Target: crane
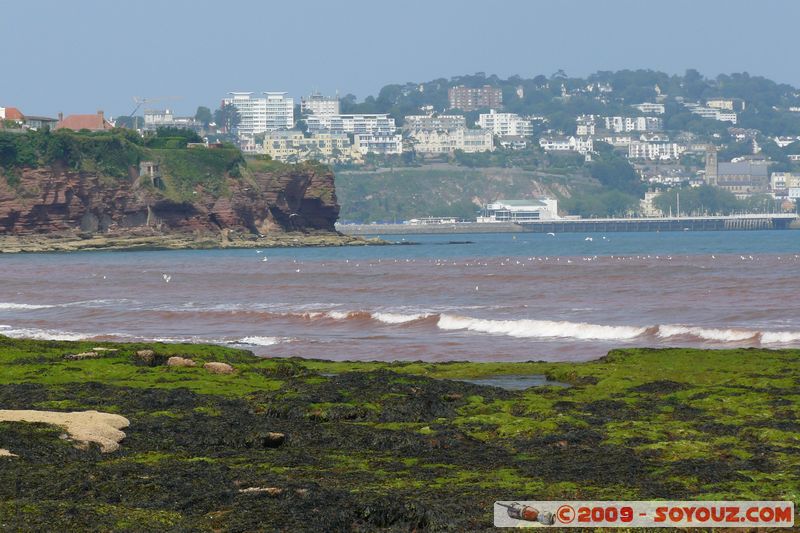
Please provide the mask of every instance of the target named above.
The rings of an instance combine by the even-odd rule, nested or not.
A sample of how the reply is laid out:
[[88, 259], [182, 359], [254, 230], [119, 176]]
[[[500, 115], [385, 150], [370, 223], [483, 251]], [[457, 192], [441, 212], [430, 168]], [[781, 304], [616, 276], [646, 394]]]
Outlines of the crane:
[[151, 97], [145, 97], [133, 96], [133, 102], [137, 105], [130, 114], [129, 117], [133, 118], [133, 116], [140, 108], [140, 107], [146, 103], [153, 103], [161, 101], [171, 101], [180, 100], [184, 97], [178, 96], [173, 96]]

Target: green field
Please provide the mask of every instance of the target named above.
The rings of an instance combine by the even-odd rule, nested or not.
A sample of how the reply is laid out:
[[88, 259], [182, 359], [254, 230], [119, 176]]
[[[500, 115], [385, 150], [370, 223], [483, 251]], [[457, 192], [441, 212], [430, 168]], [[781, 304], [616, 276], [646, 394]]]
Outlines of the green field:
[[[81, 343], [14, 340], [0, 336], [0, 407], [65, 411], [94, 409], [123, 415], [131, 421], [118, 451], [102, 455], [96, 445], [85, 451], [60, 438], [61, 429], [40, 424], [0, 422], [0, 445], [19, 457], [0, 457], [0, 529], [40, 531], [103, 530], [253, 531], [387, 530], [489, 531], [494, 500], [602, 499], [763, 499], [800, 501], [800, 352], [747, 349], [718, 351], [679, 349], [614, 351], [601, 360], [585, 363], [358, 363], [292, 359], [258, 359], [243, 351], [214, 346]], [[516, 391], [461, 381], [496, 376], [540, 375], [571, 385], [537, 387]], [[212, 375], [202, 368], [169, 368], [162, 363], [172, 354], [198, 361], [227, 361], [237, 370], [231, 375]], [[63, 357], [100, 346], [119, 350], [99, 358], [74, 361]], [[136, 360], [135, 351], [151, 347], [157, 356], [149, 365]], [[265, 438], [269, 432], [285, 433], [285, 441], [277, 447]]]

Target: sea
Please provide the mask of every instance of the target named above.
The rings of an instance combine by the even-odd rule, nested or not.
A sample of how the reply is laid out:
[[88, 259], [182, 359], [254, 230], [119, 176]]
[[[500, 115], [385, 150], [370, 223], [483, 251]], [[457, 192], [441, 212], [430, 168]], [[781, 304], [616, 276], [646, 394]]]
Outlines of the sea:
[[800, 348], [800, 231], [691, 232], [670, 233], [505, 234], [386, 236], [398, 245], [361, 247], [56, 253], [0, 255], [0, 334], [12, 337], [59, 340], [201, 342], [245, 348], [267, 358], [296, 356], [334, 360], [509, 361], [581, 361], [599, 358], [612, 349], [629, 347], [766, 348]]

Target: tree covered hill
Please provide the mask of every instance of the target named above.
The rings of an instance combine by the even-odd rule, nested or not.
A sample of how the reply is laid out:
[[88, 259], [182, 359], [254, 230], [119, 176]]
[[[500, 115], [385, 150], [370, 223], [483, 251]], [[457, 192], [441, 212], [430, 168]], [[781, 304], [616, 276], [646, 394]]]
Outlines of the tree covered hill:
[[475, 87], [489, 85], [502, 88], [504, 109], [515, 113], [548, 117], [553, 128], [574, 133], [574, 117], [581, 114], [626, 115], [638, 114], [630, 105], [655, 100], [660, 93], [668, 104], [665, 119], [667, 129], [697, 131], [725, 129], [726, 124], [698, 117], [676, 104], [676, 98], [697, 101], [713, 98], [741, 99], [746, 105], [739, 117], [739, 127], [758, 129], [767, 135], [787, 135], [800, 133], [800, 113], [788, 112], [789, 107], [800, 107], [800, 89], [746, 73], [721, 74], [714, 78], [706, 78], [693, 68], [680, 75], [673, 75], [651, 70], [599, 71], [584, 78], [567, 76], [562, 70], [549, 76], [539, 75], [533, 78], [514, 76], [505, 79], [482, 73], [438, 79], [421, 83], [413, 82], [385, 85], [376, 96], [368, 96], [361, 103], [350, 93], [341, 100], [342, 112], [388, 113], [400, 120], [406, 115], [419, 113], [420, 107], [429, 106], [440, 112], [448, 108], [448, 88], [460, 85]]

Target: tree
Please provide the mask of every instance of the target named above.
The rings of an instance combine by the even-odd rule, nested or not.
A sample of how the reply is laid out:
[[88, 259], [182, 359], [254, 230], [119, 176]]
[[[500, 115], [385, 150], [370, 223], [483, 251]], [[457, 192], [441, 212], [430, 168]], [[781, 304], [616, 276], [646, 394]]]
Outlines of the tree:
[[705, 185], [695, 188], [673, 189], [662, 193], [653, 200], [654, 205], [664, 213], [678, 214], [678, 197], [680, 193], [680, 211], [682, 215], [701, 214], [722, 215], [731, 213], [735, 211], [744, 209], [743, 203], [736, 199], [735, 194], [720, 188]]
[[225, 104], [223, 103], [220, 108], [215, 111], [214, 116], [214, 120], [218, 127], [222, 128], [225, 132], [230, 133], [239, 125], [241, 119], [237, 109], [233, 104]]
[[195, 119], [206, 127], [212, 122], [213, 116], [211, 110], [207, 107], [203, 106], [199, 106], [195, 114]]

